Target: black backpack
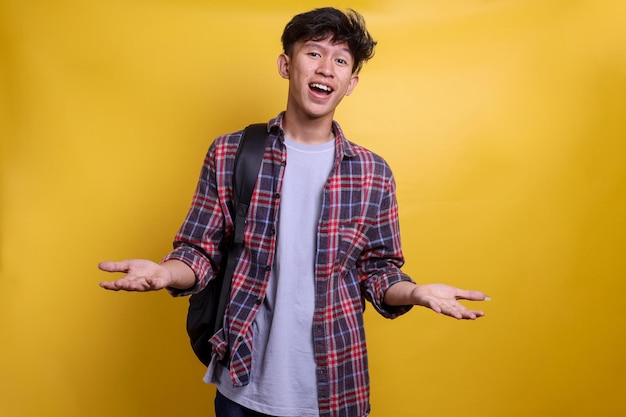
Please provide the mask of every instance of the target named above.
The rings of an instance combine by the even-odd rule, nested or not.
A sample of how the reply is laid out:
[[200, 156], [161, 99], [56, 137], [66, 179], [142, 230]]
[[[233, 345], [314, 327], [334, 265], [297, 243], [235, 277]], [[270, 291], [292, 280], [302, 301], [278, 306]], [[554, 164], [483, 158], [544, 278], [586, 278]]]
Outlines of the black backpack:
[[197, 357], [207, 367], [212, 357], [212, 347], [208, 340], [223, 327], [225, 309], [229, 299], [232, 277], [237, 262], [235, 251], [243, 242], [245, 218], [258, 175], [265, 147], [265, 140], [267, 136], [267, 124], [254, 124], [247, 127], [244, 132], [236, 154], [234, 172], [234, 199], [233, 206], [235, 218], [233, 236], [226, 248], [227, 255], [219, 276], [209, 282], [201, 292], [191, 295], [189, 302], [186, 325], [192, 348]]

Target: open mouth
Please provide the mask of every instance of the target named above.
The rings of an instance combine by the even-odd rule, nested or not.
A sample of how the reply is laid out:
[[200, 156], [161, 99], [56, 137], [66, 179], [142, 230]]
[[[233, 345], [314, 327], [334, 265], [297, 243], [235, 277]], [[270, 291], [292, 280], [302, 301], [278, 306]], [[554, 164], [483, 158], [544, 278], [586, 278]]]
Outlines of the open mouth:
[[328, 86], [318, 83], [313, 83], [309, 85], [309, 86], [311, 90], [329, 95], [333, 92], [333, 89]]

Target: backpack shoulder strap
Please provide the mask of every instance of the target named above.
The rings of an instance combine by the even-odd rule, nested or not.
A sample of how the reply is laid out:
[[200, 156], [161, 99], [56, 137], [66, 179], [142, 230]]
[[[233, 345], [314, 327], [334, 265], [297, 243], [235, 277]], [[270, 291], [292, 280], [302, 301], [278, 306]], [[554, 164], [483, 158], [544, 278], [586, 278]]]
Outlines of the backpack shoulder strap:
[[267, 136], [267, 124], [263, 123], [250, 125], [245, 129], [235, 158], [234, 179], [234, 194], [235, 198], [234, 205], [235, 210], [234, 237], [233, 243], [238, 244], [243, 243], [243, 232], [246, 214], [249, 207], [251, 198], [257, 179], [265, 148], [265, 140]]
[[244, 132], [236, 154], [234, 172], [234, 205], [235, 209], [234, 236], [229, 245], [226, 264], [222, 281], [215, 325], [214, 333], [221, 329], [223, 322], [225, 310], [230, 294], [232, 278], [236, 264], [235, 248], [243, 242], [245, 219], [259, 172], [265, 148], [265, 142], [268, 133], [266, 124], [254, 124], [247, 127]]

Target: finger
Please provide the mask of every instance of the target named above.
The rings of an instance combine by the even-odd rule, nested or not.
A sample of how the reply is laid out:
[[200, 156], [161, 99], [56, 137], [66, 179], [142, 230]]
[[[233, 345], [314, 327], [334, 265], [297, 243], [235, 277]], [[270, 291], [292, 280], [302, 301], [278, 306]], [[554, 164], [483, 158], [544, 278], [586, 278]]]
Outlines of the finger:
[[472, 312], [475, 314], [476, 318], [479, 318], [484, 316], [485, 314], [484, 312], [479, 310], [476, 310]]
[[458, 290], [456, 297], [458, 299], [462, 299], [476, 301], [487, 301], [491, 299], [487, 296], [487, 295], [482, 292], [473, 290]]
[[450, 317], [461, 320], [464, 316], [459, 310], [452, 308], [444, 308], [443, 310], [442, 308], [442, 313]]
[[450, 311], [449, 316], [454, 318], [458, 320], [460, 320], [464, 318], [463, 314], [460, 313], [460, 312], [453, 310], [454, 311]]
[[457, 302], [458, 303], [444, 307], [448, 308], [443, 311], [447, 311], [446, 314], [457, 319], [462, 320], [474, 320], [485, 315], [481, 310], [471, 310], [467, 308], [461, 304]]
[[476, 313], [474, 311], [468, 310], [462, 313], [461, 319], [468, 320], [474, 320], [478, 317]]
[[473, 310], [465, 309], [463, 312], [463, 319], [475, 320], [476, 319], [484, 316], [484, 312], [483, 312], [479, 310]]
[[430, 301], [428, 305], [429, 308], [433, 311], [438, 314], [443, 314], [442, 308], [436, 303], [432, 301]]
[[161, 280], [152, 278], [147, 278], [145, 281], [147, 286], [146, 290], [152, 290], [150, 291], [158, 290], [162, 288]]
[[128, 261], [122, 261], [118, 262], [110, 261], [104, 261], [98, 264], [99, 269], [106, 272], [127, 272], [129, 268]]
[[115, 282], [108, 281], [104, 281], [99, 283], [100, 287], [104, 288], [105, 289], [114, 291], [118, 291], [119, 289], [115, 284]]
[[167, 288], [170, 283], [170, 282], [165, 279], [162, 277], [157, 277], [153, 278], [147, 278], [146, 281], [149, 287], [149, 290], [154, 291], [161, 290]]
[[106, 289], [117, 291], [140, 292], [144, 292], [152, 290], [151, 286], [145, 279], [137, 280], [121, 279], [116, 281], [105, 281], [100, 283], [100, 286]]

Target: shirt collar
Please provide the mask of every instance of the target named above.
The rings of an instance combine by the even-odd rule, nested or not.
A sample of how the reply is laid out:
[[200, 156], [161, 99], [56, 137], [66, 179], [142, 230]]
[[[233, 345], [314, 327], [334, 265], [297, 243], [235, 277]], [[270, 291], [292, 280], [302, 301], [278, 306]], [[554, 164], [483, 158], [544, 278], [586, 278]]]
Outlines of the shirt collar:
[[[356, 153], [353, 145], [345, 136], [338, 122], [334, 121], [332, 126], [336, 139], [336, 154], [348, 158], [354, 157]], [[278, 134], [280, 132], [284, 138], [283, 122], [284, 116], [284, 110], [276, 117], [270, 120], [268, 124], [268, 128], [270, 133]]]

